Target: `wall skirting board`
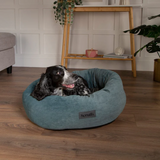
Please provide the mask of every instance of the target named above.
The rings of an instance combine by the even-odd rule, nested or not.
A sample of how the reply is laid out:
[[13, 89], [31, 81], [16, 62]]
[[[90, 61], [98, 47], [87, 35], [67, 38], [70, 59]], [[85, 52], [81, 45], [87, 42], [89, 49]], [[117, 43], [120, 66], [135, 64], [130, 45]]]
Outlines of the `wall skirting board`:
[[[63, 35], [63, 29], [54, 19], [53, 0], [0, 0], [0, 32], [9, 32], [15, 34], [17, 44], [15, 48], [16, 54], [16, 62], [15, 66], [32, 67], [45, 67], [62, 63], [61, 62], [62, 43]], [[110, 12], [110, 13], [101, 12], [97, 13], [93, 12], [80, 13], [76, 12], [75, 15], [74, 22], [71, 28], [71, 36], [69, 49], [71, 53], [84, 54], [86, 49], [94, 48], [98, 50], [101, 54], [114, 52], [115, 48], [119, 46], [123, 47], [128, 54], [130, 51], [130, 47], [129, 34], [124, 34], [123, 31], [129, 28], [128, 17], [128, 13], [123, 12], [119, 13]], [[156, 24], [160, 25], [158, 18], [150, 21], [146, 17], [158, 14], [160, 9], [160, 0], [130, 0], [131, 5], [141, 5], [141, 7], [136, 7], [133, 9], [134, 19], [134, 27], [143, 24]], [[102, 61], [94, 60], [96, 61], [84, 60], [73, 60], [68, 63], [68, 68], [99, 68], [123, 70], [131, 70], [130, 62], [114, 61]], [[144, 49], [137, 57], [137, 70], [152, 71], [153, 69], [153, 59], [157, 58], [157, 54], [149, 54]], [[136, 51], [143, 45], [147, 43], [150, 39], [137, 36], [135, 36]], [[97, 3], [101, 1], [97, 0]]]

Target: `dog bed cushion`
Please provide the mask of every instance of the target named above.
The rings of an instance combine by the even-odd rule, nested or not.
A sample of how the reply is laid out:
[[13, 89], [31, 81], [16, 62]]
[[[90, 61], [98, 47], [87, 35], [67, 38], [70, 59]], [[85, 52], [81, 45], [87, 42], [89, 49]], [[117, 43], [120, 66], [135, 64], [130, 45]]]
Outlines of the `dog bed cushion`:
[[48, 129], [58, 130], [69, 129], [79, 129], [96, 127], [104, 125], [110, 123], [116, 119], [124, 109], [126, 102], [126, 97], [121, 79], [118, 74], [112, 71], [103, 69], [99, 69], [95, 68], [96, 69], [92, 69], [80, 71], [74, 71], [73, 73], [77, 74], [84, 78], [88, 82], [89, 88], [98, 88], [99, 90], [93, 93], [89, 96], [83, 96], [73, 95], [64, 97], [52, 95], [47, 97], [39, 102], [34, 98], [30, 96], [31, 93], [39, 80], [37, 80], [30, 84], [27, 88], [23, 93], [23, 105], [25, 109], [27, 115], [30, 120], [34, 123], [41, 127]]

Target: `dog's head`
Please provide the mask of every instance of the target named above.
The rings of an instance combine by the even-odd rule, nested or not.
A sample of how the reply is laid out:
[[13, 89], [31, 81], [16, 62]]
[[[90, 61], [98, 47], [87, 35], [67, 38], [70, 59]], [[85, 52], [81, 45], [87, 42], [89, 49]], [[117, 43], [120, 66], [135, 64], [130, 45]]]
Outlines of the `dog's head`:
[[89, 90], [86, 80], [81, 77], [75, 74], [69, 73], [66, 68], [60, 65], [55, 66], [49, 67], [46, 69], [46, 73], [43, 73], [41, 76], [40, 80], [37, 84], [35, 88], [31, 94], [31, 96], [37, 99], [37, 100], [41, 100], [47, 96], [54, 95], [64, 96], [75, 95], [84, 95], [82, 96], [88, 95], [91, 93], [90, 88]]
[[46, 70], [46, 76], [51, 78], [52, 80], [52, 85], [55, 87], [64, 87], [66, 89], [72, 89], [76, 86], [74, 86], [75, 78], [71, 75], [73, 74], [69, 73], [65, 67], [60, 65], [55, 65], [57, 66], [48, 67]]

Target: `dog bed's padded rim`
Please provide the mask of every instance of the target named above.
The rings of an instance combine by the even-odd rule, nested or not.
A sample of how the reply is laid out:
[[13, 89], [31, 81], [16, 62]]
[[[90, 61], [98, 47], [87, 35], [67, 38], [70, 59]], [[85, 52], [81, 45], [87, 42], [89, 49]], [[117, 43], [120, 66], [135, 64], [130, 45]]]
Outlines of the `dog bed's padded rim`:
[[[39, 80], [37, 80], [30, 84], [27, 88], [23, 93], [23, 105], [25, 109], [27, 115], [30, 120], [34, 123], [41, 127], [48, 129], [60, 130], [67, 129], [76, 129], [89, 128], [101, 126], [109, 123], [115, 120], [120, 114], [123, 110], [125, 106], [126, 102], [126, 97], [121, 79], [117, 73], [108, 70], [100, 69], [94, 68], [96, 69], [92, 69], [80, 71], [74, 71], [74, 73], [79, 75], [85, 79], [86, 79], [90, 88], [100, 88], [100, 90], [90, 95], [90, 97], [86, 96], [81, 96], [75, 95], [63, 97], [59, 96], [49, 96], [40, 101], [38, 101], [34, 98], [30, 96], [31, 93]], [[82, 112], [93, 111], [94, 109], [96, 112], [96, 117], [81, 119], [79, 119], [79, 113]]]

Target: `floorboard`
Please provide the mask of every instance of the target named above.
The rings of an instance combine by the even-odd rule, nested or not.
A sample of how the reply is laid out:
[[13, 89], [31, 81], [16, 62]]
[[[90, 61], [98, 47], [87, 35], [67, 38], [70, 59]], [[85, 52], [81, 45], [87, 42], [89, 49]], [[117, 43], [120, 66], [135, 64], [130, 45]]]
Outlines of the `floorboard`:
[[[33, 68], [13, 67], [13, 74], [7, 74], [5, 70], [0, 72], [0, 160], [160, 160], [160, 83], [153, 81], [153, 72], [137, 72], [137, 78], [133, 78], [131, 71], [116, 71], [122, 79], [127, 98], [127, 102], [125, 108], [118, 118], [113, 123], [100, 127], [92, 129], [55, 131], [43, 129], [31, 122], [27, 117], [24, 110], [22, 102], [22, 93], [30, 83], [39, 78], [42, 72], [45, 72], [45, 68]], [[69, 70], [73, 72], [73, 69]]]

